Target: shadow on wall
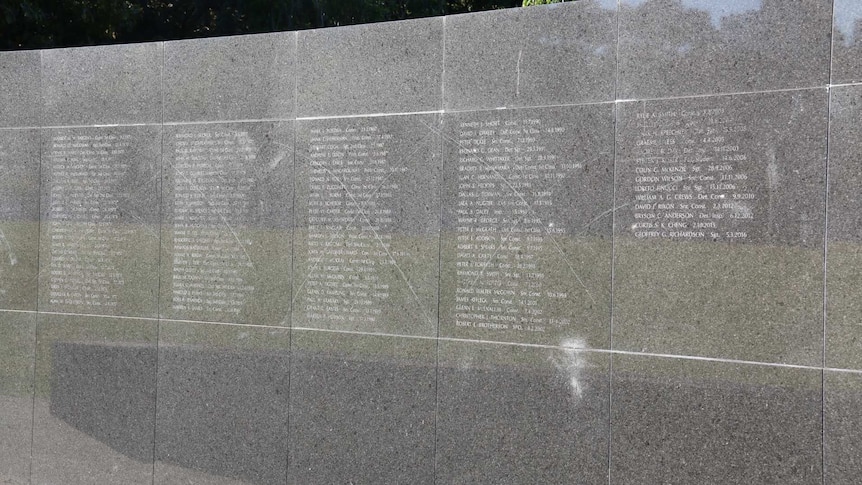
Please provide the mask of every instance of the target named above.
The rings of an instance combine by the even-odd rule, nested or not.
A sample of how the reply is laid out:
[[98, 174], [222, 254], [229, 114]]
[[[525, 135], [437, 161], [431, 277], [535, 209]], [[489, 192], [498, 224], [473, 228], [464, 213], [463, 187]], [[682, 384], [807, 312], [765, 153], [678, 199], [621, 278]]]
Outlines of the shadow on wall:
[[162, 347], [159, 359], [159, 410], [155, 415], [157, 349], [148, 345], [106, 345], [57, 341], [52, 348], [53, 366], [51, 377], [50, 411], [53, 415], [126, 456], [144, 462], [152, 462], [154, 433], [158, 437], [155, 460], [259, 484], [283, 483], [286, 455], [288, 359], [286, 353], [215, 351], [183, 347]]
[[[293, 359], [299, 370], [294, 405], [304, 408], [291, 426], [295, 446], [306, 447], [297, 454], [334, 483], [363, 474], [360, 464], [345, 459], [344, 443], [360, 440], [351, 452], [369, 453], [355, 458], [376, 459], [376, 451], [360, 445], [365, 433], [401, 433], [412, 422], [416, 435], [402, 443], [408, 448], [437, 434], [437, 446], [419, 446], [419, 465], [439, 455], [438, 479], [456, 482], [472, 479], [496, 483], [527, 473], [567, 470], [571, 477], [590, 469], [603, 476], [607, 462], [608, 390], [607, 354], [589, 352], [578, 339], [569, 339], [558, 349], [528, 349], [496, 344], [478, 353], [471, 343], [445, 343], [438, 373], [439, 415], [420, 430], [412, 420], [434, 409], [433, 368], [395, 357], [299, 351]], [[154, 346], [57, 342], [53, 347], [51, 414], [123, 454], [145, 463], [151, 461], [155, 430], [157, 468], [176, 466], [255, 484], [283, 484], [286, 472], [289, 357], [286, 352], [217, 350], [180, 346], [159, 348], [158, 409], [154, 424], [156, 350]], [[615, 414], [620, 421], [621, 448], [638, 455], [659, 445], [660, 451], [704, 463], [727, 442], [738, 440], [739, 429], [747, 429], [749, 447], [732, 454], [730, 461], [746, 464], [743, 473], [772, 452], [772, 438], [787, 433], [787, 413], [818, 411], [819, 389], [755, 378], [742, 383], [735, 377], [702, 369], [682, 379], [670, 359], [666, 365], [630, 365], [614, 380]], [[710, 445], [693, 455], [682, 448], [690, 440], [670, 433], [653, 414], [687, 422], [683, 432], [699, 434]], [[369, 410], [391, 420], [391, 429], [367, 429], [382, 422], [363, 413]], [[428, 401], [416, 398], [416, 385], [432, 384]], [[804, 456], [805, 439], [790, 451]], [[368, 399], [376, 400], [377, 409], [357, 404]], [[381, 389], [393, 405], [377, 400]], [[645, 445], [642, 438], [664, 436]], [[750, 415], [740, 411], [753, 408], [762, 411]], [[794, 409], [772, 408], [780, 402]], [[626, 422], [623, 416], [641, 416]]]
[[[144, 464], [153, 461], [154, 439], [156, 467], [173, 465], [255, 484], [283, 483], [288, 449], [288, 377], [290, 373], [288, 352], [261, 350], [243, 351], [176, 346], [137, 345], [58, 341], [52, 347], [50, 413], [79, 431]], [[489, 427], [504, 431], [511, 449], [502, 451], [522, 453], [521, 440], [543, 440], [523, 416], [547, 419], [558, 424], [553, 440], [562, 449], [570, 449], [585, 436], [600, 436], [603, 428], [607, 376], [602, 366], [594, 369], [583, 351], [583, 342], [576, 339], [564, 342], [567, 348], [541, 352], [513, 363], [508, 354], [484, 362], [453, 360], [443, 367], [441, 377], [451, 393], [444, 403], [457, 404], [441, 427], [472, 431], [481, 442]], [[380, 423], [391, 421], [390, 432], [399, 433], [411, 425], [417, 433], [404, 444], [405, 448], [427, 440], [416, 459], [433, 464], [434, 365], [412, 362], [400, 355], [376, 355], [371, 348], [349, 355], [335, 348], [325, 352], [310, 349], [295, 352], [296, 380], [294, 405], [303, 409], [292, 426], [297, 446], [314, 448], [312, 460], [333, 463], [344, 457], [320, 455], [330, 439], [342, 444], [356, 439], [356, 435], [387, 435]], [[502, 402], [513, 414], [506, 425], [495, 412], [487, 412]], [[341, 464], [333, 472], [355, 477], [359, 463]], [[367, 399], [381, 405], [381, 392], [392, 399], [383, 411], [367, 408]], [[484, 452], [492, 453], [501, 445], [494, 440]], [[350, 436], [332, 437], [333, 426]], [[378, 460], [377, 451], [370, 450], [369, 459]], [[549, 395], [556, 396], [550, 406], [546, 401]], [[427, 425], [416, 428], [419, 417]], [[417, 387], [430, 389], [430, 393], [418, 392]], [[361, 418], [370, 412], [381, 416]], [[299, 450], [297, 459], [309, 454]]]
[[154, 423], [154, 409], [156, 386], [156, 347], [141, 345], [123, 345], [109, 346], [85, 343], [55, 342], [52, 349], [52, 362], [50, 408], [52, 414], [125, 455], [141, 461], [151, 460]]

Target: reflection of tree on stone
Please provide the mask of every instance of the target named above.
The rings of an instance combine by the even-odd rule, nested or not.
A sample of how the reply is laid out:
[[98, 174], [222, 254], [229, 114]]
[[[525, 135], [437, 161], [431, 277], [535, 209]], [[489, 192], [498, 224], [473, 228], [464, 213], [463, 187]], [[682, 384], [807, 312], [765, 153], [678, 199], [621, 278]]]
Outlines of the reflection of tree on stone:
[[259, 181], [252, 173], [260, 151], [258, 143], [245, 129], [232, 127], [203, 131], [195, 131], [174, 134], [174, 158], [171, 164], [174, 174], [174, 217], [172, 306], [175, 311], [202, 310], [217, 311], [237, 315], [241, 313], [255, 289], [254, 285], [246, 281], [247, 272], [256, 270], [254, 263], [246, 248], [253, 243], [248, 237], [240, 238], [236, 229], [249, 221], [256, 207], [249, 199]]
[[834, 9], [835, 41], [846, 47], [850, 47], [860, 42], [858, 34], [862, 33], [862, 3], [857, 0], [835, 0]]
[[605, 260], [602, 233], [610, 226], [611, 200], [590, 190], [610, 184], [608, 139], [594, 139], [594, 134], [581, 128], [611, 121], [601, 109], [543, 108], [453, 115], [446, 135], [447, 155], [446, 209], [444, 215], [442, 306], [448, 314], [447, 331], [462, 338], [506, 339], [547, 344], [568, 333], [576, 321], [586, 340], [596, 337], [589, 333], [605, 300], [605, 290], [596, 278], [600, 271], [595, 262]]
[[799, 2], [798, 8], [788, 9], [782, 0], [711, 1], [707, 0], [622, 0], [621, 52], [627, 53], [620, 61], [620, 70], [626, 84], [641, 82], [642, 74], [651, 73], [653, 86], [632, 87], [637, 93], [627, 93], [624, 86], [623, 95], [630, 97], [659, 97], [706, 92], [759, 90], [775, 87], [806, 86], [813, 82], [809, 79], [819, 67], [825, 75], [828, 70], [828, 52], [821, 32], [829, 27], [829, 11], [819, 2], [809, 1]]
[[[298, 132], [299, 143], [296, 150], [299, 192], [297, 198], [298, 227], [307, 230], [304, 236], [297, 235], [298, 283], [294, 291], [294, 319], [304, 325], [344, 330], [429, 334], [435, 325], [436, 315], [433, 299], [437, 251], [430, 248], [437, 242], [435, 186], [438, 172], [432, 155], [438, 139], [436, 130], [405, 130], [405, 124], [429, 115], [412, 116], [309, 121], [301, 123]], [[419, 318], [414, 324], [405, 327], [405, 315]]]

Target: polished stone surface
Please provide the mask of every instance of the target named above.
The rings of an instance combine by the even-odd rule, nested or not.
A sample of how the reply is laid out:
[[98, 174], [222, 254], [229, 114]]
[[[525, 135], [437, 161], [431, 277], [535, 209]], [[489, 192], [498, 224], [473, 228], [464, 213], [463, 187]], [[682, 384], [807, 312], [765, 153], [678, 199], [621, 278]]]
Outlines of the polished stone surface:
[[290, 119], [294, 114], [296, 33], [280, 33], [187, 40], [166, 43], [164, 81], [165, 121], [207, 121], [281, 119]]
[[272, 325], [289, 325], [291, 297], [291, 249], [293, 206], [293, 123], [254, 122], [169, 125], [164, 128], [162, 199], [160, 314], [166, 318], [175, 319]]
[[862, 369], [862, 356], [858, 350], [862, 340], [860, 292], [862, 285], [859, 269], [862, 264], [862, 186], [862, 154], [859, 149], [862, 139], [862, 86], [832, 88], [830, 117], [829, 193], [827, 279], [826, 364], [831, 367]]
[[862, 436], [860, 432], [862, 425], [859, 410], [862, 406], [862, 374], [826, 371], [824, 375], [825, 395], [824, 410], [824, 459], [825, 483], [832, 485], [849, 485], [857, 483], [862, 473]]
[[40, 135], [39, 130], [0, 130], [0, 196], [0, 309], [35, 310], [37, 292], [39, 221], [39, 203]]
[[209, 480], [201, 481], [189, 480], [192, 471], [251, 484], [283, 484], [286, 480], [288, 443], [289, 333], [288, 329], [187, 323], [161, 321], [159, 343], [158, 400], [156, 419], [156, 483], [213, 483]]
[[148, 344], [116, 345], [107, 345], [103, 343], [81, 343], [58, 340], [53, 342], [51, 349], [51, 381], [50, 408], [51, 414], [127, 456], [143, 462], [153, 459], [149, 439], [152, 435], [152, 398], [155, 392], [155, 378], [153, 371], [156, 362], [153, 346]]
[[521, 484], [552, 483], [607, 483], [608, 441], [609, 357], [605, 354], [579, 351], [578, 343], [572, 342], [568, 348], [534, 348], [504, 344], [487, 344], [442, 341], [439, 350], [437, 440], [437, 482], [465, 484], [494, 483]]
[[561, 345], [568, 339], [582, 339], [591, 347], [607, 348], [609, 340], [613, 174], [613, 104], [574, 107], [538, 108], [468, 112], [445, 115], [444, 204], [441, 246], [440, 336], [485, 340]]
[[121, 126], [45, 129], [42, 138], [40, 271], [39, 278], [39, 310], [89, 314], [157, 317], [159, 244], [159, 226], [161, 163], [161, 128], [157, 126]]
[[37, 332], [32, 470], [32, 483], [57, 483], [80, 484], [103, 483], [152, 483], [156, 395], [156, 354], [157, 324], [153, 321], [66, 315], [43, 315], [39, 315]]
[[832, 68], [832, 84], [838, 84], [856, 82], [862, 82], [862, 4], [856, 0], [834, 0]]
[[670, 484], [709, 483], [738, 484], [758, 483], [821, 484], [821, 371], [814, 369], [781, 368], [730, 363], [708, 362], [640, 356], [614, 355], [613, 362], [611, 421], [611, 484], [665, 483]]
[[803, 91], [626, 103], [619, 105], [617, 152], [614, 324], [615, 349], [819, 366], [822, 362], [823, 262], [827, 96], [825, 89]]
[[0, 54], [0, 484], [81, 484], [323, 485], [361, 483], [612, 483], [857, 483], [862, 472], [860, 320], [862, 217], [860, 136], [862, 96], [862, 9], [856, 0], [581, 0], [564, 4], [298, 32]]
[[446, 62], [444, 80], [444, 106], [446, 110], [555, 105], [612, 100], [614, 96], [617, 34], [616, 0], [583, 0], [575, 2], [517, 9], [508, 9], [446, 17]]
[[40, 94], [41, 56], [41, 51], [19, 51], [17, 52], [0, 52], [0, 86], [4, 86], [0, 93], [0, 127], [32, 127], [39, 126], [40, 120], [41, 92]]
[[36, 320], [36, 315], [32, 313], [4, 312], [0, 311], [0, 483], [9, 484], [29, 484], [30, 472], [31, 434], [33, 403], [32, 399]]
[[297, 52], [297, 117], [428, 111], [441, 109], [443, 58], [443, 18], [433, 18], [304, 31], [299, 32]]
[[829, 81], [830, 63], [831, 0], [803, 0], [792, 2], [781, 0], [621, 0], [620, 25], [618, 99], [634, 99], [810, 87], [824, 85]]
[[162, 106], [161, 79], [163, 59], [162, 43], [149, 43], [79, 48], [42, 50], [42, 67], [43, 125], [49, 126], [130, 123], [157, 123], [162, 121]]
[[288, 483], [298, 485], [326, 485], [334, 483], [395, 483], [434, 484], [435, 452], [435, 340], [380, 336], [369, 336], [294, 330], [292, 334], [290, 393], [290, 459]]
[[296, 209], [294, 299], [293, 327], [411, 335], [436, 336], [441, 174], [439, 115], [380, 116], [318, 120], [297, 121], [296, 166]]

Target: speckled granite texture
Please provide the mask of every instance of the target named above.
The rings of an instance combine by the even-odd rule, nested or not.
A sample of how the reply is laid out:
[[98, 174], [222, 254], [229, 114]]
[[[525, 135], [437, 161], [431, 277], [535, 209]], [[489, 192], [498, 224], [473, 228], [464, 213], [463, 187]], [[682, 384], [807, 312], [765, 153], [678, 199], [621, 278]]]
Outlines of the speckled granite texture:
[[297, 117], [356, 115], [360, 114], [412, 112], [437, 110], [441, 109], [444, 23], [442, 18], [431, 18], [388, 23], [352, 26], [335, 29], [322, 29], [306, 31], [299, 35], [297, 42], [297, 72]]
[[169, 125], [164, 128], [162, 148], [163, 169], [161, 218], [160, 317], [170, 319], [286, 326], [291, 306], [292, 237], [294, 196], [293, 121], [278, 122], [217, 123]]
[[618, 98], [625, 99], [657, 98], [798, 88], [824, 85], [829, 81], [830, 63], [830, 28], [831, 0], [801, 0], [791, 5], [779, 0], [719, 0], [715, 1], [639, 0], [620, 0]]
[[138, 44], [0, 53], [0, 483], [9, 484], [569, 484], [714, 483], [858, 484], [862, 449], [862, 326], [862, 156], [862, 9], [856, 0], [581, 0], [562, 4], [308, 31]]
[[833, 39], [832, 84], [855, 83], [862, 81], [862, 4], [854, 0], [834, 0], [833, 27]]
[[452, 16], [446, 18], [446, 57], [444, 110], [492, 109], [502, 107], [540, 106], [608, 101], [614, 98], [617, 29], [616, 0], [584, 0], [574, 4], [554, 5], [547, 8], [527, 9], [510, 9]]
[[614, 339], [616, 349], [664, 354], [689, 355], [817, 366], [822, 362], [823, 237], [824, 233], [828, 99], [825, 89], [624, 103], [618, 104], [617, 169], [615, 254]]

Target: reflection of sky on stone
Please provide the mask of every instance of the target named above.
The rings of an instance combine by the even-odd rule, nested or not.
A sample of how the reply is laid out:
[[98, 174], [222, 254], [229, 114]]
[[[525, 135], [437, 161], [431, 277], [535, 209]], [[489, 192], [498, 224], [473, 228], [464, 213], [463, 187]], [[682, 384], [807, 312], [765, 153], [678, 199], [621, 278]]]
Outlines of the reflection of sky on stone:
[[[762, 6], [762, 0], [681, 0], [682, 6], [687, 8], [703, 10], [709, 13], [714, 28], [720, 28], [721, 18], [753, 11], [760, 10]], [[622, 4], [637, 7], [648, 2], [650, 0], [621, 0]], [[861, 1], [859, 0], [849, 0], [852, 1]]]
[[862, 19], [862, 0], [836, 0], [834, 6], [834, 16], [835, 28], [844, 36], [844, 45], [849, 47], [854, 43], [856, 26], [859, 20]]
[[[617, 0], [593, 0], [593, 2], [603, 9], [612, 10], [617, 10]], [[547, 4], [548, 8], [562, 8], [559, 3], [554, 3], [552, 4]]]

